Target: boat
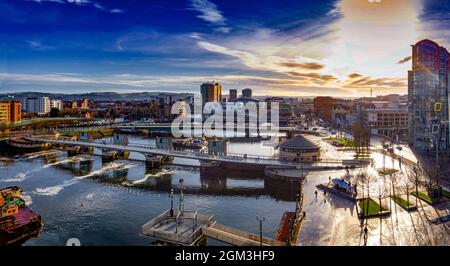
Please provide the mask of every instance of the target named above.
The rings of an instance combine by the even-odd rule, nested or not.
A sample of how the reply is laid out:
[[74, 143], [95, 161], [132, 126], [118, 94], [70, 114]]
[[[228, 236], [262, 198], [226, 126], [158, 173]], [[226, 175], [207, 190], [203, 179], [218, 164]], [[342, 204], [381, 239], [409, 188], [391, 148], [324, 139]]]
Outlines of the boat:
[[21, 197], [22, 189], [17, 186], [14, 186], [0, 189], [0, 245], [13, 245], [22, 243], [30, 238], [38, 235], [42, 227], [42, 220], [40, 215], [32, 211], [26, 204], [25, 200]]

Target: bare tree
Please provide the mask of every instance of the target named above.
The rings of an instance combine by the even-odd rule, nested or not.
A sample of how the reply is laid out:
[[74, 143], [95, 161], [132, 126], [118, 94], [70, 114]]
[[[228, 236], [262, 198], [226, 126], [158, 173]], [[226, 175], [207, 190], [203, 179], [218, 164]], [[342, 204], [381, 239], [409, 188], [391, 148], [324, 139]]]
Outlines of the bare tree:
[[382, 204], [382, 200], [386, 195], [387, 191], [388, 192], [386, 188], [384, 179], [382, 178], [378, 178], [378, 185], [376, 189], [377, 196], [380, 208], [381, 209]]
[[[397, 185], [398, 181], [398, 176], [394, 173], [393, 173], [389, 175], [389, 179], [391, 184], [392, 193], [392, 197], [395, 198], [396, 192], [395, 194], [395, 189]], [[396, 206], [394, 203], [395, 212], [397, 212], [396, 210]]]
[[[375, 176], [365, 173], [360, 173], [359, 176], [359, 182], [360, 182], [363, 193], [363, 197], [362, 196], [363, 204], [363, 212], [366, 214], [368, 214], [368, 206], [370, 198], [371, 186], [374, 182], [376, 180]], [[367, 197], [364, 197], [365, 196], [364, 191], [366, 190], [367, 192]]]
[[[406, 194], [407, 202], [408, 208], [410, 204], [410, 195], [414, 188], [415, 188], [415, 184], [412, 182], [411, 181], [408, 176], [406, 176], [402, 178], [401, 183], [401, 187], [400, 187], [402, 191]], [[416, 203], [417, 206], [417, 201]], [[417, 196], [416, 199], [417, 200]]]
[[353, 123], [352, 126], [352, 133], [355, 145], [356, 153], [357, 155], [364, 151], [366, 154], [370, 147], [370, 131], [371, 130], [359, 123]]
[[407, 177], [412, 184], [414, 185], [416, 194], [416, 207], [418, 203], [418, 189], [420, 185], [423, 181], [423, 172], [420, 166], [415, 165], [413, 166], [409, 166], [407, 169]]
[[365, 175], [367, 174], [361, 171], [357, 175], [357, 185], [359, 182], [360, 186], [359, 187], [361, 188], [362, 194], [362, 199], [364, 199], [365, 193]]

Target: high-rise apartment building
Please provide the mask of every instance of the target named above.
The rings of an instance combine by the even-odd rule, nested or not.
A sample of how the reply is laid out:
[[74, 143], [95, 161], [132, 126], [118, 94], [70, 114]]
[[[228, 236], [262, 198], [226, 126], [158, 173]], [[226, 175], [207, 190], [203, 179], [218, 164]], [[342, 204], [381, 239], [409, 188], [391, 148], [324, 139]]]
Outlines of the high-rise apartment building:
[[202, 101], [204, 105], [206, 102], [221, 102], [222, 98], [222, 88], [220, 83], [219, 83], [213, 82], [215, 83], [204, 83], [201, 85], [201, 89]]
[[449, 52], [445, 48], [430, 40], [422, 40], [412, 46], [412, 70], [408, 72], [408, 96], [410, 119], [410, 142], [416, 149], [424, 151], [434, 150], [438, 142], [440, 151], [447, 151], [449, 147], [449, 134], [448, 125], [449, 113], [448, 103], [449, 91], [450, 56]]
[[0, 102], [0, 123], [9, 123], [10, 121], [10, 102], [4, 101], [6, 102]]
[[28, 113], [38, 113], [39, 111], [39, 101], [37, 97], [29, 97], [25, 98], [25, 104], [23, 108], [24, 111]]
[[50, 97], [27, 97], [21, 100], [22, 106], [22, 110], [23, 110], [28, 113], [33, 113], [46, 114], [50, 112], [51, 106], [51, 102], [49, 98]]
[[0, 104], [0, 123], [16, 123], [21, 121], [21, 103], [18, 101], [1, 101]]
[[63, 108], [63, 104], [62, 100], [56, 100], [52, 99], [51, 101], [50, 99], [50, 109], [55, 108], [59, 110], [62, 110]]
[[50, 105], [50, 101], [49, 97], [40, 97], [39, 100], [39, 112], [37, 113], [45, 114], [49, 113], [51, 109]]

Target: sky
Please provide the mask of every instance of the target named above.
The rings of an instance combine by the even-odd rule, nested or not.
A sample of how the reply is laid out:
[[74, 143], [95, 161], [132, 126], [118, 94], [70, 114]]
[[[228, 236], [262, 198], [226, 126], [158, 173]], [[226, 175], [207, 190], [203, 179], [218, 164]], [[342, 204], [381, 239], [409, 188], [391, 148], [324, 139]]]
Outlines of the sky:
[[0, 8], [0, 93], [28, 91], [67, 93], [112, 91], [119, 92], [159, 91], [164, 92], [198, 92], [201, 83], [211, 81], [222, 82], [224, 95], [231, 89], [252, 88], [255, 95], [360, 97], [372, 95], [403, 94], [407, 93], [407, 72], [411, 67], [411, 45], [424, 38], [432, 39], [441, 45], [450, 48], [450, 1], [428, 0], [325, 0], [321, 1], [281, 0], [273, 1], [251, 0], [1, 0]]

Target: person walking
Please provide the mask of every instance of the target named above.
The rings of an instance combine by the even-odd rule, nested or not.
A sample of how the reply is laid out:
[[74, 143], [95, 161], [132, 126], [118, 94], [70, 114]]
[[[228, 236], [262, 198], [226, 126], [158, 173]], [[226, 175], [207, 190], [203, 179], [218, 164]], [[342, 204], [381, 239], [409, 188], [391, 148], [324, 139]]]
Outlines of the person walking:
[[368, 245], [367, 244], [368, 232], [367, 226], [365, 226], [364, 231], [364, 246]]

